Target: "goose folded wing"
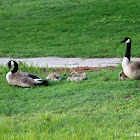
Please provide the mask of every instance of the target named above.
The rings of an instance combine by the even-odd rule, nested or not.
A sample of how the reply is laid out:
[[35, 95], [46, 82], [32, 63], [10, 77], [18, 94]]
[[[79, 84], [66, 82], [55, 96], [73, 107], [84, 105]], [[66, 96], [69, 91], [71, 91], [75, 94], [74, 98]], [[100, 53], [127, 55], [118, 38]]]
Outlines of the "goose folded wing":
[[140, 72], [140, 62], [133, 62], [129, 65], [131, 65], [131, 69], [132, 71], [139, 70]]
[[29, 77], [33, 79], [41, 79], [41, 78], [37, 76], [30, 73], [22, 72], [17, 72], [22, 76], [24, 76]]
[[12, 74], [10, 77], [9, 84], [14, 85], [15, 85], [23, 87], [34, 87], [35, 85], [35, 81], [31, 78], [24, 75], [21, 75], [21, 73], [17, 73], [19, 72]]

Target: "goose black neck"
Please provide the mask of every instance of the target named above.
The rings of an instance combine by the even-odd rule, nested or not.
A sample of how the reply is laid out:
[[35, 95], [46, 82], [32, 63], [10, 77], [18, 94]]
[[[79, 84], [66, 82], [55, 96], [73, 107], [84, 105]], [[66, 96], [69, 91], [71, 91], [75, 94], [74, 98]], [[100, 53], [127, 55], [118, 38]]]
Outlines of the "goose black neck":
[[18, 71], [18, 64], [16, 63], [14, 63], [14, 69], [10, 72], [14, 73]]
[[131, 46], [131, 42], [129, 42], [128, 44], [127, 42], [127, 47], [125, 55], [125, 58], [126, 56], [129, 60], [130, 62], [130, 58]]

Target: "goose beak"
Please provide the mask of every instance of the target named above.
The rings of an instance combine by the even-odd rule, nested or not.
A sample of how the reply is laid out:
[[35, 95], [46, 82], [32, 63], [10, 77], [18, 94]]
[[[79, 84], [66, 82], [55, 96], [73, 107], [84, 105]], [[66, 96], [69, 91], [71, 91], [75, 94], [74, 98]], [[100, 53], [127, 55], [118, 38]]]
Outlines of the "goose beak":
[[126, 41], [123, 40], [121, 41], [120, 42], [120, 43], [124, 43]]

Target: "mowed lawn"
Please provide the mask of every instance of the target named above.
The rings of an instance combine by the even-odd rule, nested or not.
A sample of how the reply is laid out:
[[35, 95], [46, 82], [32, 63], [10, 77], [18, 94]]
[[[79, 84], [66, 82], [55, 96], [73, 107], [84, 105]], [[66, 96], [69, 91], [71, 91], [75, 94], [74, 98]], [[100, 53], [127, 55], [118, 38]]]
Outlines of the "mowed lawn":
[[132, 40], [132, 56], [136, 57], [140, 56], [138, 51], [139, 47], [140, 37], [140, 16], [139, 12], [140, 6], [140, 2], [137, 0], [100, 0], [102, 1], [94, 0], [0, 0], [0, 57], [44, 57], [49, 56], [72, 57], [122, 57], [124, 54], [125, 46], [124, 44], [117, 48], [116, 47], [117, 43], [125, 37], [130, 37]]
[[[13, 87], [8, 84], [5, 78], [7, 71], [7, 67], [0, 67], [0, 81], [1, 85], [0, 92], [0, 140], [47, 140], [45, 139], [54, 140], [88, 140], [92, 139], [99, 140], [113, 140], [117, 139], [124, 140], [139, 138], [133, 135], [140, 132], [140, 116], [139, 118], [140, 110], [140, 92], [138, 86], [139, 82], [134, 80], [122, 81], [118, 81], [118, 75], [121, 69], [117, 68], [111, 69], [100, 68], [96, 70], [88, 71], [87, 72], [89, 79], [80, 83], [72, 82], [68, 82], [66, 79], [70, 73], [66, 68], [63, 72], [61, 69], [54, 69], [54, 71], [59, 71], [63, 78], [62, 82], [49, 82], [49, 87], [39, 86], [35, 88], [23, 88]], [[40, 77], [44, 78], [53, 70], [44, 68], [45, 69], [36, 68], [32, 67], [28, 67], [24, 65], [20, 65], [20, 70], [30, 72], [40, 76]]]
[[[63, 71], [59, 68], [55, 69], [27, 67], [25, 64], [19, 64], [20, 71], [33, 73], [45, 79], [48, 74], [53, 71], [59, 71], [63, 78], [61, 82], [49, 82], [49, 87], [39, 86], [35, 88], [19, 88], [10, 86], [7, 82], [5, 77], [8, 70], [8, 67], [0, 67], [0, 81], [1, 85], [0, 92], [0, 140], [82, 140], [111, 140], [118, 139], [122, 140], [135, 139], [139, 139], [139, 136], [133, 136], [140, 133], [140, 93], [139, 82], [134, 80], [119, 81], [118, 77], [121, 70], [119, 66], [116, 68], [100, 68], [96, 70], [86, 71], [89, 79], [80, 83], [70, 82], [66, 80], [71, 71], [65, 68]], [[49, 56], [72, 57], [123, 57], [126, 48], [125, 44], [116, 47], [121, 40], [125, 37], [130, 37], [132, 40], [132, 56], [139, 57], [140, 27], [140, 2], [137, 0], [101, 0], [103, 1], [95, 0], [0, 0], [0, 57], [45, 57]]]

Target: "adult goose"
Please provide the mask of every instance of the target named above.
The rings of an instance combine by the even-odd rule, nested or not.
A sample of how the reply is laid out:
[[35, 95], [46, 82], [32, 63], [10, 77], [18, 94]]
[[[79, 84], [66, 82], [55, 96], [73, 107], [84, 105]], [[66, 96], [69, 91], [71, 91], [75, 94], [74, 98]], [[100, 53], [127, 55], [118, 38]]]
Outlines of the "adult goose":
[[129, 38], [123, 38], [125, 39], [120, 42], [121, 43], [126, 43], [127, 45], [127, 47], [125, 55], [122, 61], [122, 65], [123, 71], [126, 76], [131, 79], [138, 80], [140, 80], [140, 62], [136, 61], [132, 62], [130, 60], [131, 46], [131, 39]]
[[16, 61], [12, 60], [11, 59], [8, 63], [9, 71], [13, 66], [13, 70], [11, 70], [11, 71], [7, 73], [6, 78], [9, 84], [14, 86], [27, 87], [35, 87], [37, 85], [41, 85], [39, 84], [44, 85], [48, 85], [48, 81], [44, 80], [43, 79], [36, 76], [32, 74], [24, 72], [18, 72], [18, 63]]

